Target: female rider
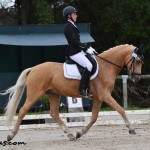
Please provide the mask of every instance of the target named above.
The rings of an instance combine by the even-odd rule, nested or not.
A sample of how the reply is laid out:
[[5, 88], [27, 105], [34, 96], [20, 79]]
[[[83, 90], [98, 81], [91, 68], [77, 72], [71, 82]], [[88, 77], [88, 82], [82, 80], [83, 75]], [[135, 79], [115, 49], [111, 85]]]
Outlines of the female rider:
[[71, 58], [74, 61], [80, 65], [85, 68], [81, 79], [79, 91], [80, 91], [80, 95], [87, 98], [91, 96], [88, 92], [88, 90], [87, 90], [90, 77], [90, 73], [91, 73], [93, 67], [90, 61], [87, 59], [85, 51], [86, 52], [91, 54], [98, 53], [92, 47], [88, 47], [87, 45], [80, 42], [80, 33], [77, 27], [74, 23], [76, 22], [77, 16], [77, 11], [74, 7], [70, 6], [68, 6], [64, 8], [63, 13], [64, 18], [68, 21], [67, 22], [64, 29], [64, 33], [66, 38], [68, 42], [67, 57]]

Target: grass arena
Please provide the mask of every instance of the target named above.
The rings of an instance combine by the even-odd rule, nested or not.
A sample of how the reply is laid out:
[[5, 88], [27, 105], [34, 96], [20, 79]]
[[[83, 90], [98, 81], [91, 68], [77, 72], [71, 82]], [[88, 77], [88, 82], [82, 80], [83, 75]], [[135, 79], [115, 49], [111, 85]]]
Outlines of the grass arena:
[[[150, 144], [150, 111], [149, 110], [145, 111], [126, 111], [127, 114], [130, 120], [131, 121], [136, 132], [136, 135], [132, 135], [128, 133], [128, 130], [124, 124], [121, 117], [114, 112], [110, 113], [111, 112], [100, 112], [98, 120], [94, 126], [84, 135], [79, 139], [75, 141], [69, 141], [68, 137], [63, 132], [55, 123], [50, 123], [49, 126], [43, 125], [33, 125], [19, 126], [21, 128], [15, 138], [10, 142], [6, 142], [7, 136], [10, 131], [5, 129], [0, 128], [0, 149], [3, 150], [21, 150], [19, 149], [26, 150], [60, 150], [58, 149], [65, 150], [95, 150], [99, 149], [106, 150], [149, 150]], [[79, 127], [76, 122], [67, 124], [71, 130], [74, 135], [80, 130], [82, 129], [82, 125], [80, 122]], [[60, 117], [67, 117], [70, 115], [67, 114]], [[90, 117], [89, 113], [83, 115], [84, 116], [88, 116]], [[25, 119], [30, 118], [28, 115]], [[49, 116], [44, 116], [45, 119]], [[86, 118], [84, 123], [86, 125]], [[41, 118], [39, 116], [35, 118]], [[1, 121], [3, 118], [1, 116]], [[88, 118], [87, 121], [88, 123]]]

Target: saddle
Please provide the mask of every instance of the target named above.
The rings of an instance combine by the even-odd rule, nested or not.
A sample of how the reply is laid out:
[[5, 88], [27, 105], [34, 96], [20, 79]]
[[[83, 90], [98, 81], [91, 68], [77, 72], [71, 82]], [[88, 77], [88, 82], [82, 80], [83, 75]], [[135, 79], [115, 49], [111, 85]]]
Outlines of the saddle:
[[[64, 76], [67, 78], [72, 79], [76, 79], [80, 80], [82, 76], [83, 72], [85, 68], [81, 66], [72, 60], [68, 57], [66, 57], [66, 62], [64, 64]], [[98, 73], [99, 68], [96, 60], [95, 56], [91, 56], [91, 55], [87, 53], [86, 55], [85, 55], [92, 64], [93, 66], [93, 70], [92, 68], [90, 80], [94, 79], [97, 75]]]

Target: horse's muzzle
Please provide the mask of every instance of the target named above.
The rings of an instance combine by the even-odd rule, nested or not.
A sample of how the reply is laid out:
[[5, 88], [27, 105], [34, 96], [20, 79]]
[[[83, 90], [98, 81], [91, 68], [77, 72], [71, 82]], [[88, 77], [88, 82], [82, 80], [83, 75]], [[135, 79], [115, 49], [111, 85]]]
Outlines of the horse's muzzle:
[[134, 83], [138, 82], [141, 78], [141, 74], [134, 74], [136, 73], [130, 75], [132, 76], [130, 77], [131, 79]]

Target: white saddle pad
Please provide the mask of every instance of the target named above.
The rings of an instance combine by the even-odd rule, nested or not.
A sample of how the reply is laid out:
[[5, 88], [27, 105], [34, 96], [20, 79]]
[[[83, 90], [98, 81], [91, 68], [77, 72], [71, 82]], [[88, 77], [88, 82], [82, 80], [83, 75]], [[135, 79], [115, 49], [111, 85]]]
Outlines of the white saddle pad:
[[[64, 63], [63, 67], [64, 69], [64, 76], [69, 79], [74, 79], [81, 80], [81, 75], [76, 65], [77, 64], [70, 64]], [[98, 62], [97, 65], [97, 69], [95, 73], [90, 77], [90, 80], [94, 79], [98, 74], [99, 69]]]

